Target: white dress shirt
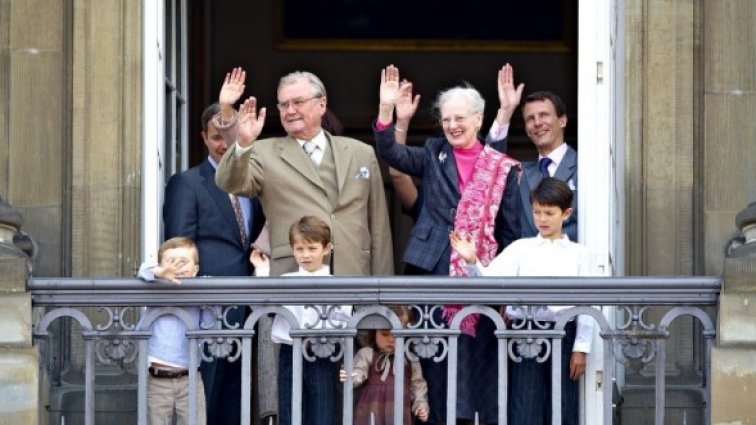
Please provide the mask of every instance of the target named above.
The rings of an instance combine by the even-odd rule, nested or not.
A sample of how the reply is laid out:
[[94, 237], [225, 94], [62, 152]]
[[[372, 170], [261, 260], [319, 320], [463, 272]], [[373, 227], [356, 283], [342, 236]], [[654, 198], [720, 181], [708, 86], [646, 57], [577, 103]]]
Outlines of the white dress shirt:
[[[311, 140], [318, 148], [314, 150], [310, 156], [310, 158], [315, 164], [320, 165], [328, 145], [327, 139], [323, 130], [322, 130]], [[296, 139], [300, 146], [303, 147], [307, 140]]]
[[510, 124], [500, 125], [495, 119], [489, 131], [488, 139], [493, 142], [494, 141], [501, 140], [507, 137]]
[[[547, 168], [550, 176], [553, 177], [559, 165], [563, 159], [567, 151], [568, 146], [566, 143], [562, 143], [559, 147], [556, 148], [546, 156], [552, 161]], [[539, 162], [544, 156], [539, 155]]]
[[[528, 276], [537, 277], [564, 276], [592, 276], [596, 274], [591, 253], [585, 246], [570, 241], [566, 234], [560, 239], [553, 241], [543, 238], [540, 234], [535, 237], [519, 239], [513, 242], [491, 261], [488, 267], [484, 267], [478, 262], [474, 265], [467, 266], [469, 276]], [[576, 336], [573, 351], [589, 353], [593, 334], [593, 319], [588, 316], [580, 315], [578, 319]], [[535, 318], [539, 321], [555, 321], [557, 312], [570, 306], [550, 306], [537, 312]], [[517, 320], [524, 320], [523, 310], [507, 307], [507, 317]]]
[[[318, 310], [314, 308], [301, 305], [287, 305], [286, 308], [293, 313], [297, 319], [301, 329], [318, 324], [320, 321]], [[291, 327], [288, 321], [280, 315], [276, 315], [273, 322], [271, 333], [271, 340], [276, 343], [289, 344], [293, 344], [293, 339], [289, 334]], [[334, 329], [332, 322], [341, 322], [345, 323], [350, 319], [352, 312], [352, 305], [343, 305], [341, 306], [333, 306], [329, 316], [329, 320], [325, 321], [325, 328]], [[331, 276], [329, 267], [324, 265], [320, 270], [313, 272], [309, 272], [301, 268], [296, 272], [283, 274], [282, 277], [297, 276]], [[269, 276], [269, 269], [265, 268], [257, 268], [255, 272], [256, 276]], [[322, 326], [315, 326], [319, 330]]]

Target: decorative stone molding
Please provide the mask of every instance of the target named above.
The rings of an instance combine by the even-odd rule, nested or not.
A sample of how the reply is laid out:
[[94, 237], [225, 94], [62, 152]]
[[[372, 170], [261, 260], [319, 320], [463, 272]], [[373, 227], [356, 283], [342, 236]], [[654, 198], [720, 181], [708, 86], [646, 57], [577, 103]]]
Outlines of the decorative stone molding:
[[756, 201], [754, 201], [736, 215], [735, 222], [740, 233], [729, 241], [726, 254], [727, 258], [739, 258], [756, 257]]
[[19, 233], [23, 220], [23, 216], [17, 211], [6, 201], [0, 195], [0, 258], [4, 259], [17, 258], [27, 259], [36, 254], [36, 246], [31, 238], [25, 234]]

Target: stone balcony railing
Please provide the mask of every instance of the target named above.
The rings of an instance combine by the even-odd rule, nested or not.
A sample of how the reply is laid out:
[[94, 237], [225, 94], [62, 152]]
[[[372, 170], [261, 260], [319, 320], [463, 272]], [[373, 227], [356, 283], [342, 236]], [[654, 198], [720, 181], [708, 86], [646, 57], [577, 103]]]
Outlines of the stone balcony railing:
[[[710, 359], [716, 327], [708, 312], [717, 306], [722, 285], [720, 278], [707, 277], [579, 278], [475, 278], [407, 277], [332, 277], [322, 278], [199, 278], [186, 280], [180, 286], [164, 283], [148, 284], [135, 279], [30, 278], [27, 288], [39, 313], [34, 325], [34, 338], [43, 359], [50, 348], [45, 346], [52, 323], [65, 317], [79, 325], [69, 328], [78, 332], [84, 347], [82, 423], [89, 425], [96, 423], [95, 398], [100, 389], [95, 367], [108, 363], [125, 370], [129, 364], [136, 375], [136, 423], [147, 424], [147, 340], [151, 321], [161, 314], [182, 314], [178, 307], [199, 306], [211, 313], [214, 321], [207, 326], [188, 325], [187, 337], [198, 342], [190, 357], [191, 363], [216, 357], [242, 363], [241, 415], [244, 423], [251, 423], [252, 341], [257, 320], [274, 313], [287, 314], [281, 305], [306, 305], [318, 310], [322, 321], [305, 330], [292, 323], [294, 341], [293, 424], [301, 425], [301, 376], [304, 345], [312, 355], [342, 363], [348, 372], [352, 367], [354, 337], [361, 328], [393, 328], [397, 353], [411, 359], [448, 357], [448, 423], [454, 423], [455, 412], [457, 341], [461, 319], [472, 312], [486, 315], [495, 322], [499, 353], [499, 424], [506, 424], [507, 386], [507, 358], [536, 357], [544, 345], [546, 356], [552, 355], [554, 371], [559, 369], [565, 323], [579, 314], [593, 317], [603, 354], [594, 368], [601, 372], [602, 418], [593, 418], [591, 423], [611, 424], [613, 420], [612, 383], [620, 365], [634, 362], [655, 366], [655, 424], [664, 424], [667, 344], [672, 323], [682, 315], [697, 318], [704, 345], [704, 371], [702, 390], [704, 424], [710, 420]], [[559, 312], [553, 330], [534, 322], [505, 324], [496, 307], [503, 305], [520, 308], [527, 316], [543, 305], [573, 305]], [[347, 326], [340, 329], [324, 329], [329, 305], [355, 305], [355, 312]], [[433, 320], [433, 309], [446, 304], [461, 304], [466, 306], [448, 327]], [[387, 305], [411, 305], [417, 320], [403, 329]], [[559, 373], [552, 383], [552, 423], [561, 423]], [[343, 425], [352, 424], [353, 391], [343, 391]], [[251, 312], [244, 323], [229, 323], [228, 313], [239, 307], [249, 307]], [[396, 395], [401, 389], [404, 363], [395, 362]], [[133, 321], [144, 306], [159, 307], [146, 317]], [[402, 397], [396, 397], [396, 423], [401, 423]], [[658, 321], [649, 319], [649, 307], [659, 307]], [[197, 394], [190, 392], [190, 409], [197, 409]], [[198, 371], [190, 370], [190, 388], [194, 388]], [[511, 350], [515, 341], [530, 349]], [[348, 380], [344, 389], [352, 387]]]

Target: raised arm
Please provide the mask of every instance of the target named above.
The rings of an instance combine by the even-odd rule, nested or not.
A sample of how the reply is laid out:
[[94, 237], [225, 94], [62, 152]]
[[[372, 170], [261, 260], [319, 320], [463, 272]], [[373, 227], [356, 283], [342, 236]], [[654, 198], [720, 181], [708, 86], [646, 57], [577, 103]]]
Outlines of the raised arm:
[[[411, 147], [396, 143], [394, 127], [392, 123], [394, 109], [400, 96], [399, 71], [395, 66], [389, 65], [381, 71], [380, 97], [378, 117], [375, 124], [374, 132], [377, 150], [381, 159], [401, 172], [420, 177], [422, 175], [424, 163], [423, 148]], [[403, 90], [411, 94], [411, 86], [405, 85]]]
[[239, 115], [235, 112], [234, 105], [242, 96], [245, 88], [246, 72], [241, 68], [234, 68], [231, 72], [226, 74], [223, 84], [219, 93], [218, 102], [221, 111], [213, 122], [228, 145], [236, 141], [243, 147], [251, 145], [261, 133], [264, 123], [266, 112], [266, 108], [260, 108], [259, 114], [257, 108], [257, 102], [255, 97], [250, 97], [240, 106]]
[[497, 112], [496, 122], [500, 125], [508, 125], [515, 109], [519, 105], [524, 87], [524, 83], [520, 83], [515, 89], [514, 82], [513, 67], [507, 63], [499, 70], [497, 78], [497, 87], [500, 104], [500, 108]]
[[265, 117], [265, 108], [261, 108], [259, 115], [256, 110], [256, 100], [251, 96], [241, 106], [238, 114], [238, 118], [234, 125], [238, 127], [238, 135], [237, 142], [230, 146], [219, 162], [215, 177], [216, 184], [223, 190], [229, 193], [250, 197], [255, 197], [261, 192], [264, 184], [264, 169], [260, 155], [254, 155], [252, 145], [262, 129]]
[[238, 118], [238, 129], [237, 142], [242, 147], [250, 146], [259, 136], [263, 128], [266, 115], [266, 108], [260, 108], [259, 113], [257, 109], [257, 102], [255, 97], [249, 97], [240, 107]]
[[378, 123], [386, 125], [391, 124], [393, 120], [393, 112], [399, 96], [399, 69], [392, 64], [381, 70], [381, 80], [379, 94], [379, 100]]
[[[412, 83], [404, 79], [400, 85], [399, 94], [395, 108], [396, 112], [395, 138], [397, 143], [405, 145], [407, 141], [407, 135], [411, 119], [414, 115], [418, 107], [420, 99], [420, 94], [413, 97], [412, 90]], [[397, 196], [402, 206], [406, 210], [412, 210], [418, 198], [418, 191], [411, 177], [389, 166], [389, 173]]]
[[242, 68], [238, 67], [226, 74], [224, 81], [219, 94], [218, 101], [223, 122], [228, 123], [233, 119], [235, 114], [234, 105], [241, 97], [245, 88], [246, 73]]
[[507, 135], [512, 115], [520, 102], [524, 86], [522, 82], [515, 89], [513, 69], [510, 64], [506, 64], [498, 71], [497, 80], [497, 88], [500, 104], [495, 121], [491, 128], [487, 137], [487, 141], [491, 142], [505, 139]]

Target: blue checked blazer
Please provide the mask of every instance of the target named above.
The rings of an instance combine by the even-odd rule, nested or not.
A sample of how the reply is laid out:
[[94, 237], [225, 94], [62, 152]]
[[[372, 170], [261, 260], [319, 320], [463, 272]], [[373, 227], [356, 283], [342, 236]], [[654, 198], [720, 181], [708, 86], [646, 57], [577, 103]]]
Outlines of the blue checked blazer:
[[[409, 175], [422, 178], [423, 204], [418, 218], [412, 230], [403, 259], [407, 263], [421, 268], [433, 274], [448, 275], [449, 271], [450, 252], [449, 233], [453, 230], [457, 206], [461, 197], [457, 181], [457, 169], [452, 148], [448, 141], [442, 137], [427, 139], [423, 148], [396, 144], [393, 126], [383, 131], [379, 131], [373, 128], [379, 157], [390, 166]], [[495, 236], [499, 252], [512, 242], [520, 237], [520, 200], [517, 171], [513, 169], [508, 175], [505, 189], [495, 223]], [[491, 144], [497, 151], [504, 151], [506, 147], [506, 140]]]

